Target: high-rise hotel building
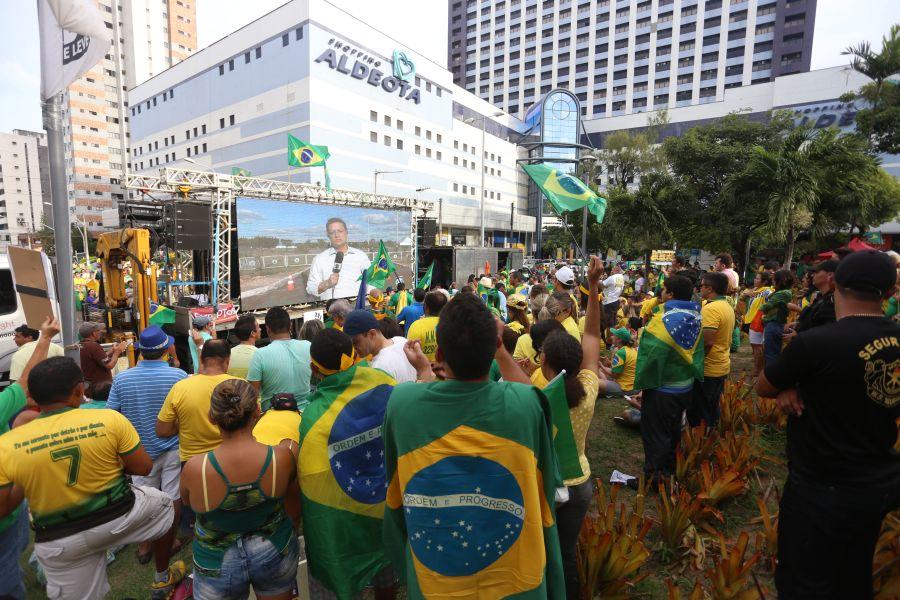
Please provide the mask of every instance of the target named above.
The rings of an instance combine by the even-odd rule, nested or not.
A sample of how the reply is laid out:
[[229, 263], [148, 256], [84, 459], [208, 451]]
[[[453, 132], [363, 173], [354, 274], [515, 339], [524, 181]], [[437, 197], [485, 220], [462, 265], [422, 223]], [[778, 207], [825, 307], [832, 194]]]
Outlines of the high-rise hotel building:
[[108, 211], [106, 225], [111, 225], [110, 213], [126, 195], [122, 178], [129, 159], [128, 90], [156, 75], [187, 57], [197, 49], [196, 0], [98, 0], [98, 7], [105, 20], [112, 44], [108, 53], [97, 65], [68, 87], [64, 101], [64, 119], [69, 203], [78, 218], [94, 230], [104, 224], [104, 211]]
[[522, 119], [530, 106], [553, 88], [570, 89], [578, 98], [583, 117], [600, 118], [723, 100], [725, 89], [769, 82], [778, 76], [809, 71], [816, 6], [815, 0], [449, 0], [448, 66], [456, 84]]

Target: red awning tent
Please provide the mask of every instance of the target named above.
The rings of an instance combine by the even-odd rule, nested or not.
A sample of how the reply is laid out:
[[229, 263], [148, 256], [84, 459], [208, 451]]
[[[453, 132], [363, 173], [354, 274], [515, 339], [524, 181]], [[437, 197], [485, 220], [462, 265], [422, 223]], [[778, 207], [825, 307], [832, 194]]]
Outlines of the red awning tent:
[[[864, 250], [876, 250], [878, 249], [870, 245], [858, 237], [854, 237], [844, 246], [854, 252]], [[836, 257], [835, 251], [826, 251], [818, 255], [820, 259], [827, 260]]]

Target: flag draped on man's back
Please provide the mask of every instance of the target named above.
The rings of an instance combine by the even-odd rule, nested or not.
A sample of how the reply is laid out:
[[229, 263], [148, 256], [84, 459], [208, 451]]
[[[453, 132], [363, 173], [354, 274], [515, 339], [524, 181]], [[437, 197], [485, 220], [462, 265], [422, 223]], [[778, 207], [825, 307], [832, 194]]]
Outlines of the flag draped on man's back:
[[668, 300], [664, 306], [662, 315], [654, 317], [642, 330], [637, 357], [634, 389], [654, 389], [664, 385], [691, 385], [695, 379], [703, 380], [704, 349], [702, 343], [700, 305], [691, 301]]
[[307, 544], [310, 574], [341, 598], [352, 598], [377, 573], [388, 564], [381, 537], [386, 487], [382, 430], [386, 405], [395, 381], [382, 371], [360, 364], [327, 376], [319, 384], [303, 414], [300, 428], [299, 471], [305, 540]]
[[[550, 435], [549, 407], [536, 396], [533, 388], [514, 383], [486, 383], [482, 385], [449, 380], [427, 384], [400, 384], [393, 391], [385, 422], [386, 473], [389, 481], [383, 536], [393, 563], [407, 583], [409, 599], [430, 598], [565, 598], [561, 558], [553, 504], [555, 489], [560, 482]], [[538, 426], [522, 427], [522, 423], [532, 423]]]
[[560, 214], [567, 211], [581, 210], [586, 206], [591, 214], [595, 217], [598, 223], [602, 223], [605, 214], [607, 201], [595, 193], [585, 184], [576, 177], [546, 164], [523, 165], [524, 170], [544, 194], [556, 212]]

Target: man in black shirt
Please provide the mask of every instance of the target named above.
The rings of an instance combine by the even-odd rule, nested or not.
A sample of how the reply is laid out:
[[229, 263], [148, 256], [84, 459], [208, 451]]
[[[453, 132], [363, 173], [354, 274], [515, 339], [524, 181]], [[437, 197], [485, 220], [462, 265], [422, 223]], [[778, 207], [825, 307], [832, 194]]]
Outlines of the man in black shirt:
[[787, 433], [788, 476], [780, 503], [776, 584], [781, 600], [799, 598], [872, 598], [872, 563], [874, 548], [884, 515], [900, 506], [900, 455], [893, 451], [898, 435], [897, 423], [900, 418], [900, 327], [883, 317], [880, 303], [894, 292], [896, 277], [894, 263], [888, 256], [875, 250], [853, 253], [841, 261], [835, 272], [835, 305], [838, 322], [799, 333], [774, 363], [767, 365], [755, 388], [761, 396], [776, 397], [780, 407], [790, 414]]
[[785, 340], [791, 340], [795, 334], [826, 324], [834, 323], [836, 319], [835, 315], [834, 296], [835, 284], [834, 277], [839, 261], [835, 259], [829, 259], [819, 263], [812, 268], [813, 274], [812, 284], [819, 292], [813, 303], [803, 309], [794, 323], [785, 326]]

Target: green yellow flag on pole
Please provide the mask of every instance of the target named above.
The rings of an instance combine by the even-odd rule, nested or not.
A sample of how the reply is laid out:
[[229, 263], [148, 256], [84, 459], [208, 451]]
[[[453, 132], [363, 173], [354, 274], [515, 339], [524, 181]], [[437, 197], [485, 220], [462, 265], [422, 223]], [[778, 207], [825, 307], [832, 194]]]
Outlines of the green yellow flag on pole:
[[419, 281], [416, 287], [417, 289], [421, 288], [427, 290], [431, 286], [433, 273], [434, 262], [433, 261], [423, 276]]
[[576, 177], [545, 164], [522, 165], [524, 170], [544, 194], [557, 213], [581, 210], [586, 206], [591, 214], [595, 217], [598, 223], [602, 223], [606, 209], [607, 201], [595, 193]]
[[325, 377], [319, 384], [304, 412], [300, 427], [299, 468], [305, 540], [308, 548], [310, 574], [340, 598], [353, 598], [380, 571], [389, 564], [381, 536], [388, 483], [385, 474], [382, 429], [388, 399], [396, 382], [385, 372], [361, 364]]
[[369, 285], [383, 290], [385, 288], [387, 281], [391, 274], [395, 273], [396, 268], [389, 255], [383, 242], [380, 240], [378, 253], [370, 265], [366, 272], [366, 277]]
[[326, 160], [331, 156], [327, 146], [317, 146], [309, 144], [288, 133], [288, 164], [291, 166], [308, 167], [317, 166], [323, 166], [325, 174], [325, 182], [327, 191], [331, 193], [330, 175], [329, 177]]
[[584, 475], [580, 462], [566, 396], [564, 379], [565, 372], [564, 370], [555, 377], [541, 390], [548, 399], [551, 411], [553, 443], [558, 457], [560, 473], [564, 480], [579, 478]]
[[234, 176], [250, 177], [252, 175], [250, 171], [246, 169], [239, 167], [232, 167], [231, 171], [231, 175]]

